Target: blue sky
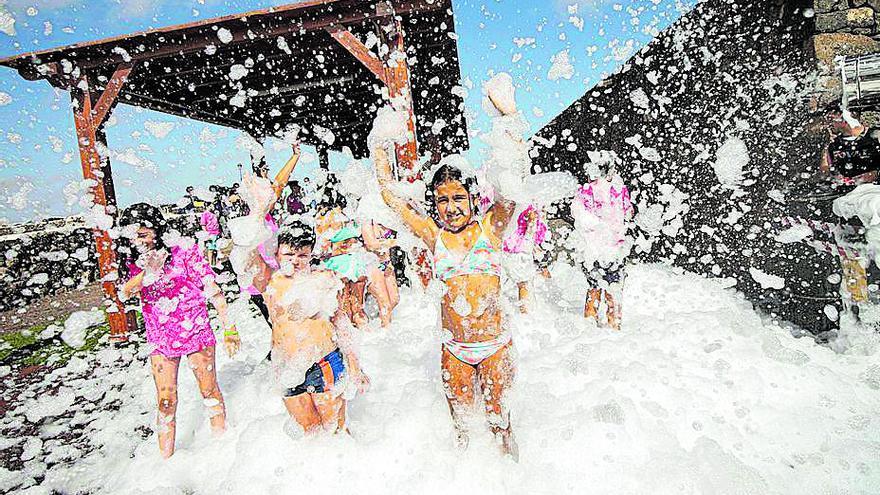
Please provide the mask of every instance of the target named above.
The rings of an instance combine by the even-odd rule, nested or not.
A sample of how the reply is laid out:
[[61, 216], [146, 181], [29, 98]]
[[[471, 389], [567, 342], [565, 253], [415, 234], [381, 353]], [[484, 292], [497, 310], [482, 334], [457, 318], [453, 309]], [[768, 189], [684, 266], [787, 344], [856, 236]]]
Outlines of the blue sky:
[[[469, 128], [477, 134], [489, 124], [482, 114], [480, 84], [496, 72], [510, 72], [517, 86], [519, 104], [535, 132], [629, 57], [695, 4], [695, 0], [453, 0], [463, 77], [474, 84], [467, 102]], [[13, 222], [78, 213], [76, 185], [82, 178], [68, 94], [51, 88], [46, 82], [27, 82], [10, 69], [0, 68], [0, 219]], [[127, 106], [119, 105], [107, 129], [118, 199], [122, 207], [137, 201], [175, 202], [189, 184], [203, 187], [215, 183], [230, 183], [238, 180], [238, 163], [249, 164], [248, 152], [238, 142], [239, 132]], [[0, 0], [0, 4], [16, 19], [14, 35], [0, 33], [0, 56], [5, 57], [20, 53], [289, 3], [285, 1], [230, 0]], [[268, 160], [274, 171], [286, 160], [289, 148], [267, 142]], [[566, 50], [573, 72], [562, 70], [551, 74], [552, 58]], [[314, 172], [316, 157], [308, 147], [297, 177]], [[479, 160], [482, 147], [477, 137], [472, 137], [471, 160]], [[345, 166], [345, 157], [334, 153], [333, 167]]]

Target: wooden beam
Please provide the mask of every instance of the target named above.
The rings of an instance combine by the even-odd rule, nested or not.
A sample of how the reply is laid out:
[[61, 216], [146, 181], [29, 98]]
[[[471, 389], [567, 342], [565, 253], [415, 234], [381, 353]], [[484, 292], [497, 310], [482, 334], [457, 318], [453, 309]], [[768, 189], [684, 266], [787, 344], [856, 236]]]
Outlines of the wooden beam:
[[121, 64], [116, 69], [99, 98], [93, 110], [92, 117], [92, 121], [97, 127], [101, 127], [106, 121], [112, 109], [118, 100], [119, 93], [131, 74], [134, 68], [134, 64]]
[[418, 150], [416, 130], [416, 123], [411, 86], [411, 77], [406, 54], [406, 49], [404, 41], [404, 33], [399, 23], [391, 44], [396, 49], [389, 52], [389, 60], [386, 70], [386, 77], [390, 98], [402, 101], [408, 114], [407, 124], [408, 130], [407, 142], [395, 145], [398, 175], [412, 182], [418, 179]]
[[[81, 159], [83, 177], [92, 183], [92, 193], [95, 212], [115, 218], [117, 214], [115, 192], [112, 180], [112, 172], [106, 150], [106, 136], [100, 128], [101, 121], [95, 119], [100, 115], [96, 110], [94, 101], [105, 95], [112, 95], [105, 90], [101, 95], [94, 93], [87, 74], [81, 74], [79, 83], [71, 88], [71, 96], [75, 127]], [[111, 339], [118, 341], [127, 341], [130, 319], [126, 317], [124, 306], [118, 296], [117, 286], [118, 264], [113, 242], [108, 231], [96, 228], [94, 232], [101, 281], [108, 303], [108, 319], [111, 330]], [[107, 113], [112, 109], [113, 101], [106, 99]], [[100, 117], [106, 119], [106, 113]]]
[[139, 106], [168, 114], [232, 128], [243, 130], [251, 126], [247, 122], [230, 117], [215, 114], [203, 109], [172, 102], [137, 93], [130, 91], [126, 91], [126, 96]]
[[388, 84], [386, 66], [378, 57], [374, 56], [364, 44], [346, 28], [340, 25], [329, 27], [325, 29], [331, 36], [335, 40], [375, 76], [382, 82], [387, 85]]
[[[209, 45], [217, 46], [221, 44], [217, 35], [217, 28], [227, 28], [233, 36], [226, 46], [252, 41], [255, 37], [270, 40], [286, 34], [298, 35], [303, 32], [318, 31], [337, 24], [358, 24], [384, 17], [377, 13], [372, 3], [366, 3], [359, 0], [345, 1], [341, 0], [333, 4], [333, 9], [327, 9], [325, 3], [317, 1], [228, 16], [105, 39], [60, 48], [27, 53], [0, 60], [0, 64], [20, 71], [23, 66], [59, 61], [63, 59], [75, 60], [76, 65], [85, 68], [113, 66], [126, 61], [151, 60], [166, 57], [182, 57], [189, 53], [202, 51]], [[394, 12], [399, 16], [447, 10], [451, 8], [449, 0], [394, 0]], [[117, 47], [125, 49], [128, 54], [124, 55], [112, 50]]]

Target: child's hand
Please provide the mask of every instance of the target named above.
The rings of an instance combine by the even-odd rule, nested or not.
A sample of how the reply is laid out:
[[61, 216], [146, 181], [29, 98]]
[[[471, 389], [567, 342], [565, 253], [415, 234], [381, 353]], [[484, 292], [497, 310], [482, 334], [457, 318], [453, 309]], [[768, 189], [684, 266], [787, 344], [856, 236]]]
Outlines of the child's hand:
[[369, 377], [361, 370], [357, 369], [352, 375], [353, 382], [357, 389], [358, 393], [362, 394], [366, 393], [369, 389], [371, 384]]
[[515, 88], [511, 77], [505, 73], [500, 73], [487, 82], [485, 86], [485, 91], [486, 95], [494, 107], [503, 115], [512, 115], [517, 113], [515, 97]]
[[235, 356], [240, 349], [241, 344], [240, 337], [234, 325], [228, 330], [224, 332], [224, 346], [228, 356], [231, 358]]

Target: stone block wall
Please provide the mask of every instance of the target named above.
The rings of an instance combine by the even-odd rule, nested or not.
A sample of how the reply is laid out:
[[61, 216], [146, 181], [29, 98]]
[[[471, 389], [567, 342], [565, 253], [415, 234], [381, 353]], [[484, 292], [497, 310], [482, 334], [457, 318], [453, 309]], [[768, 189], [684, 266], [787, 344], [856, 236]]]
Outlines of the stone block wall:
[[822, 107], [841, 98], [839, 70], [834, 60], [841, 56], [853, 56], [880, 52], [880, 0], [812, 0], [815, 13], [815, 33], [810, 42], [809, 48], [816, 62], [819, 78], [819, 93], [814, 103], [818, 107]]

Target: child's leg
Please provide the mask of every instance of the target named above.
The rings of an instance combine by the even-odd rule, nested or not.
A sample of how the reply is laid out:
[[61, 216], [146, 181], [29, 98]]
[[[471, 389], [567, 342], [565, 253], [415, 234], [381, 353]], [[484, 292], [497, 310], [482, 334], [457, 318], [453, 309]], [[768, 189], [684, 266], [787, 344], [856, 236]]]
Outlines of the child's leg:
[[299, 395], [291, 397], [284, 397], [284, 404], [291, 418], [295, 420], [303, 429], [306, 435], [310, 435], [315, 434], [321, 431], [321, 417], [309, 393], [304, 393]]
[[157, 422], [159, 448], [163, 458], [168, 458], [173, 455], [175, 446], [177, 395], [177, 378], [180, 358], [168, 358], [160, 354], [155, 354], [150, 357], [152, 371], [157, 392], [158, 413]]
[[621, 302], [623, 294], [623, 282], [625, 273], [622, 266], [616, 266], [609, 270], [606, 280], [608, 284], [608, 289], [604, 291], [606, 296], [607, 310], [607, 320], [610, 327], [616, 330], [621, 330], [621, 317], [622, 313]]
[[386, 288], [389, 295], [392, 311], [400, 302], [400, 295], [394, 268], [389, 264], [384, 273]]
[[320, 422], [325, 432], [337, 433], [341, 431], [345, 431], [345, 422], [346, 402], [341, 396], [334, 398], [331, 393], [326, 393], [310, 394], [320, 419]]
[[584, 312], [584, 317], [599, 320], [598, 313], [602, 291], [597, 288], [590, 288], [588, 291], [585, 303]]
[[199, 352], [189, 355], [188, 359], [202, 395], [211, 414], [210, 421], [212, 429], [215, 433], [223, 433], [226, 428], [226, 413], [224, 400], [217, 380], [215, 358], [215, 347], [211, 346], [206, 348]]
[[511, 351], [511, 345], [508, 345], [478, 365], [478, 375], [489, 426], [496, 438], [503, 454], [511, 456], [514, 460], [518, 460], [518, 448], [513, 436], [510, 420], [510, 412], [506, 403], [506, 393], [512, 386], [515, 374], [515, 367]]
[[456, 432], [456, 440], [460, 448], [467, 448], [469, 439], [464, 417], [473, 404], [475, 395], [474, 390], [476, 369], [472, 366], [458, 360], [444, 346], [441, 355], [441, 372], [444, 390]]
[[386, 287], [385, 275], [376, 267], [370, 269], [368, 276], [369, 282], [368, 289], [375, 299], [377, 303], [379, 310], [381, 324], [383, 328], [389, 326], [391, 321], [392, 303]]
[[517, 282], [518, 290], [518, 296], [520, 313], [524, 314], [528, 313], [527, 302], [529, 295], [529, 285], [527, 281]]

